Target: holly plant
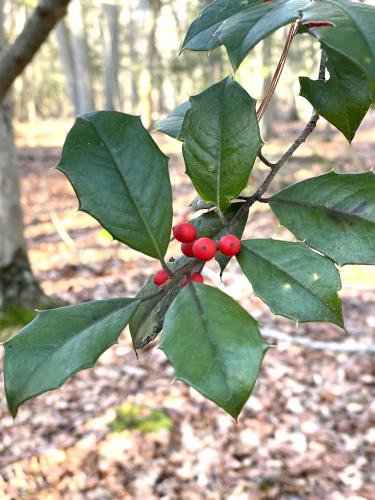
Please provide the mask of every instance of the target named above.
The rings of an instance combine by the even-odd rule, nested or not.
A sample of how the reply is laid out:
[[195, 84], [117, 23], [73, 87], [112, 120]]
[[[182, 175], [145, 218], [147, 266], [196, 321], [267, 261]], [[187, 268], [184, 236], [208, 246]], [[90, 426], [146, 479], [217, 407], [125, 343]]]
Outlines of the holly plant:
[[[66, 139], [58, 169], [68, 177], [79, 199], [79, 208], [94, 217], [115, 239], [160, 262], [160, 271], [151, 277], [135, 297], [101, 300], [40, 312], [34, 320], [5, 345], [5, 389], [10, 412], [15, 417], [21, 404], [33, 397], [60, 386], [76, 372], [94, 365], [101, 354], [117, 341], [122, 330], [129, 324], [134, 350], [142, 349], [162, 332], [160, 346], [173, 366], [176, 378], [191, 386], [236, 418], [250, 395], [259, 373], [263, 357], [268, 348], [253, 317], [232, 298], [219, 289], [203, 283], [202, 271], [207, 261], [216, 258], [222, 274], [231, 258], [235, 258], [255, 292], [274, 313], [299, 322], [329, 322], [345, 328], [340, 300], [340, 266], [348, 264], [375, 264], [375, 175], [371, 172], [343, 175], [332, 172], [291, 185], [267, 198], [266, 193], [274, 178], [312, 132], [321, 116], [342, 132], [350, 143], [375, 98], [375, 7], [346, 0], [216, 0], [207, 6], [189, 27], [182, 50], [211, 51], [224, 44], [234, 73], [183, 103], [159, 125], [159, 130], [181, 141], [186, 172], [199, 195], [192, 204], [198, 215], [173, 227], [173, 237], [181, 243], [182, 256], [166, 261], [165, 256], [171, 239], [173, 208], [167, 157], [161, 151], [138, 117], [118, 112], [95, 112], [78, 117]], [[259, 124], [273, 93], [294, 38], [302, 35], [315, 37], [320, 43], [321, 60], [318, 79], [300, 78], [301, 95], [311, 103], [315, 111], [307, 125], [283, 156], [274, 164], [263, 155]], [[235, 79], [236, 70], [259, 42], [287, 24], [290, 28], [278, 67], [266, 96], [259, 105]], [[258, 203], [264, 203], [296, 238], [296, 242], [267, 239], [241, 239], [252, 207]], [[266, 165], [268, 174], [256, 190], [249, 194], [248, 183], [257, 158]]]

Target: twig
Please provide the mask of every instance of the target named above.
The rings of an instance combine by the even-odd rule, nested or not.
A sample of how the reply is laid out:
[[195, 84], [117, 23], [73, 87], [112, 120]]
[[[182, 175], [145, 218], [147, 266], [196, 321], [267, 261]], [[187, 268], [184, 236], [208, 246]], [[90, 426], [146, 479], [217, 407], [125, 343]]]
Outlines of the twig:
[[160, 259], [160, 262], [162, 267], [171, 278], [173, 276], [173, 272], [170, 269], [166, 263], [164, 259]]
[[267, 166], [272, 169], [274, 168], [275, 164], [271, 162], [266, 158], [265, 158], [261, 152], [258, 154], [258, 158]]
[[342, 343], [336, 342], [315, 341], [302, 336], [292, 336], [288, 334], [271, 329], [262, 330], [262, 336], [280, 341], [301, 345], [309, 349], [316, 350], [350, 353], [375, 353], [375, 344], [372, 343], [367, 345], [351, 341], [346, 341]]
[[[195, 259], [190, 262], [176, 271], [172, 272], [164, 261], [159, 261], [166, 266], [166, 271], [169, 275], [171, 279], [167, 281], [164, 285], [161, 285], [159, 290], [156, 292], [137, 299], [139, 302], [144, 302], [153, 299], [166, 293], [175, 286], [178, 280], [180, 280], [184, 274], [188, 274], [196, 267], [198, 263], [197, 259]], [[203, 266], [199, 268], [199, 273], [203, 268], [206, 263], [203, 263]]]
[[[267, 190], [275, 177], [286, 162], [305, 141], [314, 130], [320, 117], [319, 113], [314, 113], [302, 132], [301, 133], [279, 161], [273, 164], [263, 157], [272, 167], [271, 171], [267, 176], [261, 185], [254, 194], [247, 198], [240, 210], [234, 216], [227, 226], [228, 229], [232, 229], [250, 209], [254, 203], [260, 199], [265, 202], [266, 200], [261, 198]], [[319, 72], [319, 79], [324, 81], [325, 77], [326, 54], [322, 50]]]
[[259, 122], [264, 114], [272, 98], [284, 68], [289, 52], [292, 42], [297, 32], [299, 27], [299, 23], [294, 23], [290, 28], [279, 62], [266, 94], [257, 112], [257, 118]]
[[49, 213], [50, 219], [56, 231], [59, 235], [63, 242], [70, 248], [75, 248], [75, 244], [74, 240], [73, 240], [65, 229], [62, 223], [55, 210], [51, 210]]

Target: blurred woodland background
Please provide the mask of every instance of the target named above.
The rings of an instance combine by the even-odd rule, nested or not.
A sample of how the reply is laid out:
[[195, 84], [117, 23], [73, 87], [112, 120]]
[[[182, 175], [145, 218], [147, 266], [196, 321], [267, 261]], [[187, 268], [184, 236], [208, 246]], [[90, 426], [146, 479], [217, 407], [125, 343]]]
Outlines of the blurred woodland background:
[[[112, 109], [142, 115], [146, 124], [150, 127], [162, 116], [186, 100], [187, 96], [199, 92], [207, 86], [232, 72], [224, 49], [217, 50], [210, 54], [186, 52], [179, 56], [179, 48], [189, 25], [201, 7], [210, 2], [194, 0], [135, 0], [107, 3], [97, 0], [72, 1], [67, 17], [58, 23], [53, 33], [17, 82], [14, 89], [15, 116], [18, 120], [31, 122], [54, 118], [67, 118], [97, 109]], [[294, 96], [298, 94], [297, 74], [310, 74], [319, 59], [318, 45], [310, 35], [296, 38], [290, 57], [288, 70], [273, 102], [273, 109], [266, 120], [270, 130], [275, 117], [297, 119], [299, 110]], [[288, 31], [286, 27], [257, 47], [241, 68], [238, 78], [255, 98], [263, 95], [281, 51]], [[5, 3], [5, 30], [10, 44], [16, 38], [37, 1], [12, 0]]]
[[[299, 326], [286, 319], [274, 318], [261, 301], [253, 296], [249, 284], [232, 262], [221, 281], [215, 263], [207, 267], [206, 279], [236, 298], [260, 323], [270, 342], [278, 345], [268, 353], [258, 384], [238, 424], [202, 397], [179, 382], [171, 384], [173, 372], [155, 343], [136, 359], [127, 332], [120, 343], [103, 356], [95, 369], [78, 374], [59, 391], [51, 392], [27, 403], [14, 423], [6, 409], [4, 395], [0, 401], [0, 499], [207, 499], [370, 500], [374, 498], [375, 415], [374, 392], [375, 268], [368, 266], [344, 267], [342, 297], [348, 333], [330, 324], [310, 324]], [[193, 0], [130, 0], [126, 1], [71, 0], [67, 14], [56, 26], [0, 104], [0, 338], [3, 342], [34, 316], [34, 308], [124, 295], [133, 297], [158, 264], [114, 241], [85, 213], [76, 212], [77, 200], [64, 175], [51, 169], [58, 161], [64, 140], [77, 114], [106, 109], [141, 115], [144, 124], [152, 131], [159, 120], [188, 98], [232, 72], [224, 48], [210, 54], [179, 51], [188, 26], [207, 1]], [[311, 107], [299, 94], [298, 76], [318, 77], [319, 44], [309, 35], [295, 37], [290, 55], [275, 95], [261, 123], [266, 155], [272, 160], [281, 156], [310, 117]], [[344, 137], [321, 119], [318, 129], [282, 171], [272, 188], [274, 192], [288, 184], [329, 171], [358, 172], [373, 169], [375, 152], [375, 114], [372, 110], [364, 120], [351, 149]], [[254, 98], [261, 99], [269, 85], [288, 33], [285, 27], [257, 46], [235, 76]], [[184, 171], [180, 144], [156, 132], [153, 137], [170, 158], [176, 223], [191, 216], [190, 201], [195, 195]], [[15, 42], [37, 5], [37, 0], [0, 0], [0, 47], [4, 51]], [[245, 236], [293, 238], [262, 203], [253, 212]], [[255, 187], [264, 176], [266, 167], [257, 163], [251, 183]]]

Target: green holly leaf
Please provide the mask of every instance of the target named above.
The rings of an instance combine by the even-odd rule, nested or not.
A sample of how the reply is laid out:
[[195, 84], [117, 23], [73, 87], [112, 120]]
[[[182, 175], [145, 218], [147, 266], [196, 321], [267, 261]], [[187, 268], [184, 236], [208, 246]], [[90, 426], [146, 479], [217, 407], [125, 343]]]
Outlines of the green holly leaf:
[[186, 165], [186, 171], [193, 183], [199, 195], [205, 200], [216, 204], [223, 213], [247, 184], [251, 172], [258, 153], [262, 145], [255, 108], [256, 101], [250, 97], [247, 93], [231, 76], [214, 85], [202, 93], [191, 98], [191, 108], [184, 121], [184, 137], [183, 152]]
[[[170, 305], [180, 290], [183, 278], [183, 274], [180, 279], [172, 286], [161, 289], [153, 284], [153, 275], [137, 294], [136, 299], [141, 301], [140, 302], [129, 324], [130, 331], [132, 338], [134, 350], [142, 349], [149, 343], [155, 339], [162, 329], [165, 315]], [[172, 272], [175, 272], [190, 264], [193, 261], [187, 257], [183, 256], [173, 262], [168, 264]], [[141, 300], [146, 297], [151, 297], [154, 295], [158, 296], [148, 300]]]
[[321, 0], [313, 3], [307, 8], [303, 8], [301, 24], [306, 25], [311, 22], [331, 22], [333, 26], [309, 28], [309, 33], [318, 39], [327, 47], [350, 59], [352, 63], [357, 65], [369, 80], [375, 81], [375, 7], [362, 3], [344, 0]]
[[186, 114], [189, 110], [191, 106], [190, 101], [186, 101], [175, 109], [175, 110], [164, 119], [160, 121], [157, 125], [156, 130], [160, 131], [173, 138], [181, 141], [183, 140], [182, 129], [183, 124]]
[[312, 105], [316, 111], [345, 135], [349, 142], [352, 141], [358, 128], [370, 107], [371, 103], [371, 94], [366, 77], [361, 73], [357, 65], [353, 64], [348, 58], [342, 56], [337, 52], [325, 47], [325, 51], [328, 55], [327, 68], [330, 74], [330, 79], [327, 81], [315, 81], [304, 77], [300, 78], [301, 90], [300, 95], [306, 98]]
[[99, 356], [111, 346], [117, 342], [118, 337], [129, 321], [137, 305], [137, 301], [130, 299], [112, 299], [85, 303], [75, 306], [71, 306], [38, 312], [37, 317], [30, 323], [15, 337], [5, 345], [4, 374], [5, 389], [9, 410], [14, 418], [17, 413], [19, 407], [28, 400], [45, 392], [58, 388], [70, 377], [81, 370], [94, 366]]
[[209, 210], [216, 207], [211, 203], [205, 202], [201, 197], [197, 195], [194, 199], [190, 204], [190, 205], [193, 209], [195, 212], [205, 210]]
[[175, 377], [193, 387], [206, 397], [214, 402], [236, 419], [251, 393], [256, 381], [264, 354], [268, 347], [262, 340], [255, 320], [234, 300], [219, 290], [205, 285], [189, 284], [177, 297], [169, 309], [165, 319], [160, 348], [164, 351], [175, 370]]
[[[161, 330], [162, 326], [160, 323], [157, 311], [157, 307], [162, 298], [166, 296], [167, 290], [161, 292], [161, 294], [152, 299], [139, 302], [138, 306], [129, 323], [129, 327], [133, 343], [133, 346], [135, 350], [142, 348], [154, 339]], [[155, 295], [160, 291], [156, 285], [153, 284], [153, 275], [142, 288], [141, 288], [136, 297], [138, 299], [142, 299], [145, 297]]]
[[273, 33], [278, 29], [295, 21], [300, 17], [300, 12], [312, 3], [311, 0], [275, 0], [267, 2], [263, 0], [216, 0], [206, 7], [190, 27], [183, 43], [183, 48], [195, 51], [211, 51], [221, 45], [225, 45], [234, 70], [236, 70], [249, 52], [261, 41]]
[[[217, 241], [224, 233], [225, 227], [216, 210], [212, 210], [204, 213], [199, 216], [194, 218], [189, 221], [195, 227], [197, 231], [197, 238], [208, 237]], [[240, 202], [238, 203], [234, 203], [225, 211], [223, 215], [225, 220], [228, 222], [232, 219], [241, 208], [244, 203]], [[247, 218], [247, 213], [241, 222], [246, 224]]]
[[270, 206], [282, 224], [295, 234], [298, 238], [332, 259], [339, 265], [350, 264], [375, 264], [375, 177], [373, 173], [351, 174], [337, 174], [333, 172], [295, 184], [285, 189], [269, 199]]
[[65, 142], [61, 160], [58, 167], [69, 179], [79, 199], [80, 209], [90, 214], [116, 239], [152, 257], [159, 259], [164, 257], [169, 243], [172, 223], [172, 196], [168, 168], [168, 160], [159, 149], [147, 131], [143, 126], [139, 117], [116, 112], [104, 112], [91, 113], [78, 117]]
[[254, 293], [268, 305], [274, 314], [279, 314], [299, 322], [322, 321], [331, 322], [343, 327], [341, 303], [337, 292], [342, 288], [339, 274], [331, 260], [311, 250], [302, 243], [293, 243], [269, 239], [260, 239], [241, 241], [241, 250], [237, 257], [242, 270], [253, 286]]

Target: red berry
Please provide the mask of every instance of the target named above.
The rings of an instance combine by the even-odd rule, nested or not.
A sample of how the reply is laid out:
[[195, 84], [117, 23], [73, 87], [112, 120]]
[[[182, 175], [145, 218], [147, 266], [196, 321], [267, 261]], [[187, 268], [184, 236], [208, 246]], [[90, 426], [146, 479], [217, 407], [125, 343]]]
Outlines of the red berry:
[[160, 286], [163, 284], [167, 281], [168, 281], [169, 277], [168, 273], [165, 270], [161, 269], [163, 270], [159, 270], [154, 276], [154, 283], [156, 286]]
[[241, 248], [241, 243], [239, 239], [235, 236], [233, 235], [226, 235], [221, 238], [219, 244], [219, 248], [221, 252], [222, 253], [227, 256], [233, 256], [238, 254]]
[[192, 224], [184, 222], [180, 223], [173, 227], [173, 234], [175, 238], [179, 241], [183, 243], [189, 243], [196, 239], [197, 233], [196, 229]]
[[200, 273], [196, 272], [193, 272], [190, 277], [190, 279], [191, 281], [199, 283], [203, 283], [204, 282], [204, 278], [203, 277]]
[[[190, 281], [198, 283], [204, 283], [204, 279], [202, 275], [200, 273], [194, 272], [190, 274]], [[184, 287], [188, 285], [188, 279], [185, 277], [183, 281], [183, 285]]]
[[181, 246], [181, 250], [184, 255], [188, 257], [194, 257], [193, 248], [193, 246], [196, 240], [194, 239], [192, 242], [188, 243], [182, 243]]
[[198, 259], [202, 261], [207, 261], [212, 259], [215, 255], [217, 251], [216, 244], [212, 239], [208, 238], [201, 238], [196, 240], [193, 246], [193, 250], [194, 256]]

